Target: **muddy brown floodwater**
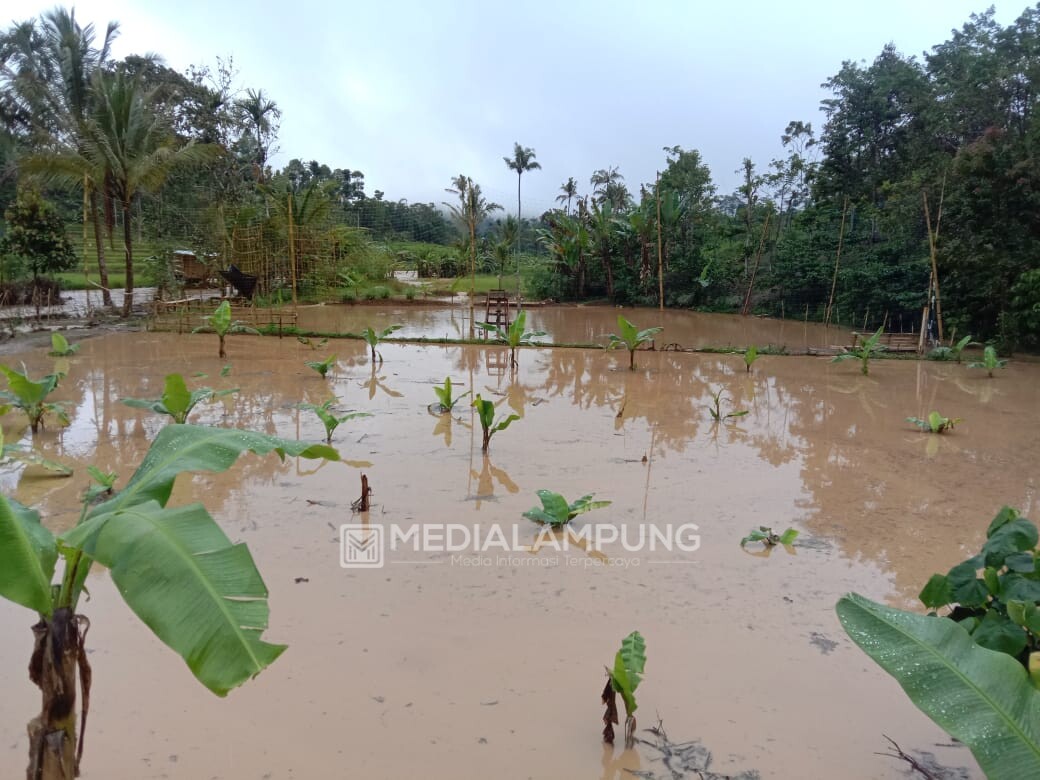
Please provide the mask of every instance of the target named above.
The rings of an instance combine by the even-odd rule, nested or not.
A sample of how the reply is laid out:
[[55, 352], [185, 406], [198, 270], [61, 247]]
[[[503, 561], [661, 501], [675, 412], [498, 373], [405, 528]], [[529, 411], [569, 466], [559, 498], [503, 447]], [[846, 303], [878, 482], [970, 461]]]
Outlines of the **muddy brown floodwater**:
[[[93, 572], [85, 604], [94, 679], [83, 778], [623, 778], [625, 769], [662, 770], [648, 749], [605, 748], [600, 741], [604, 671], [623, 636], [638, 628], [647, 641], [647, 675], [638, 692], [640, 728], [662, 719], [673, 740], [700, 739], [713, 752], [715, 771], [757, 770], [766, 778], [898, 778], [904, 766], [883, 756], [884, 735], [979, 778], [973, 758], [914, 708], [896, 684], [844, 636], [833, 610], [836, 599], [850, 590], [906, 608], [928, 577], [977, 551], [989, 520], [1003, 502], [1036, 513], [1040, 365], [1015, 362], [993, 379], [960, 365], [878, 360], [865, 378], [855, 365], [808, 357], [762, 357], [748, 376], [739, 356], [645, 352], [628, 372], [626, 355], [593, 350], [523, 349], [515, 378], [505, 370], [505, 351], [498, 347], [383, 345], [384, 363], [371, 367], [361, 341], [331, 342], [339, 361], [327, 382], [302, 365], [317, 354], [293, 339], [230, 337], [231, 376], [222, 379], [213, 335], [117, 333], [85, 341], [56, 396], [70, 407], [72, 425], [37, 437], [44, 452], [77, 468], [71, 480], [3, 473], [4, 490], [39, 507], [55, 531], [71, 526], [90, 462], [128, 478], [163, 421], [117, 402], [120, 397], [158, 395], [166, 372], [207, 372], [211, 385], [242, 390], [200, 410], [197, 422], [250, 427], [287, 437], [321, 438], [318, 421], [294, 405], [338, 395], [344, 408], [373, 413], [339, 428], [334, 442], [353, 464], [244, 458], [227, 474], [182, 476], [172, 501], [203, 501], [233, 539], [247, 541], [270, 590], [270, 640], [291, 646], [268, 670], [221, 700], [196, 683], [180, 658], [159, 643], [122, 602], [105, 571]], [[612, 566], [580, 550], [420, 552], [400, 544], [379, 569], [341, 569], [338, 526], [359, 521], [382, 527], [454, 523], [486, 533], [496, 524], [530, 544], [537, 530], [520, 513], [536, 505], [540, 487], [575, 497], [591, 492], [614, 503], [574, 522], [579, 528], [696, 523], [701, 544], [695, 552], [604, 548]], [[38, 693], [26, 677], [34, 615], [0, 601], [0, 777], [21, 777], [26, 763], [25, 724], [39, 707]], [[432, 384], [449, 377], [523, 417], [494, 438], [485, 461], [469, 407], [450, 419], [431, 416]], [[737, 541], [758, 524], [802, 531], [793, 555], [779, 549], [766, 559], [742, 551]], [[934, 410], [965, 421], [941, 439], [914, 432], [902, 419]], [[750, 411], [733, 424], [713, 426], [705, 406], [721, 386], [724, 408]], [[371, 481], [374, 505], [367, 517], [351, 516], [363, 471]], [[41, 373], [54, 363], [38, 350], [9, 358]], [[11, 414], [3, 420], [10, 441], [20, 435]], [[550, 314], [566, 329], [574, 313]], [[648, 311], [639, 326], [659, 321]]]

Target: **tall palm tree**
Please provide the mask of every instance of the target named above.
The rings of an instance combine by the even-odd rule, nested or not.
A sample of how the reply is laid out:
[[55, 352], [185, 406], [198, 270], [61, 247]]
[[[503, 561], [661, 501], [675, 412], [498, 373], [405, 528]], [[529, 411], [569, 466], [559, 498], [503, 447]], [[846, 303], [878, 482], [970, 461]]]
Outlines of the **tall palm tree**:
[[[35, 22], [26, 22], [11, 29], [0, 43], [3, 52], [0, 56], [0, 84], [9, 107], [20, 111], [26, 122], [31, 148], [62, 146], [82, 150], [86, 125], [93, 108], [92, 82], [110, 60], [111, 45], [118, 33], [118, 23], [109, 22], [99, 46], [95, 46], [95, 29], [93, 25], [80, 26], [72, 9], [56, 8], [42, 16], [42, 25], [38, 28]], [[93, 227], [98, 266], [104, 306], [112, 306], [101, 223], [100, 208], [111, 203], [104, 181], [86, 177], [79, 183], [85, 187], [85, 197]]]
[[258, 183], [264, 183], [264, 174], [271, 137], [277, 132], [276, 122], [281, 116], [281, 111], [275, 102], [267, 97], [262, 89], [255, 91], [248, 88], [246, 97], [236, 102], [245, 117], [252, 126], [257, 146], [255, 163], [256, 167], [255, 175]]
[[447, 193], [458, 195], [459, 204], [444, 203], [449, 209], [454, 217], [468, 233], [470, 256], [471, 284], [470, 299], [470, 310], [471, 336], [473, 331], [473, 317], [475, 293], [476, 243], [476, 229], [491, 212], [503, 209], [499, 204], [487, 201], [483, 195], [479, 184], [474, 183], [470, 177], [461, 174], [452, 178], [452, 187], [445, 189]]
[[618, 168], [615, 166], [595, 171], [590, 178], [590, 183], [594, 188], [593, 193], [595, 201], [601, 203], [609, 201], [617, 211], [625, 209], [631, 199], [627, 187], [623, 184], [624, 178], [619, 172]]
[[132, 203], [137, 194], [158, 189], [172, 170], [205, 162], [220, 154], [219, 146], [191, 143], [181, 147], [172, 146], [172, 136], [151, 108], [152, 94], [142, 92], [138, 78], [120, 73], [114, 76], [104, 75], [96, 79], [93, 86], [95, 106], [92, 115], [84, 124], [85, 136], [79, 146], [31, 156], [23, 164], [27, 170], [53, 182], [76, 185], [87, 179], [106, 181], [106, 190], [117, 201], [122, 213], [126, 285], [122, 313], [125, 318], [132, 312], [134, 283], [132, 227]]
[[[518, 199], [517, 220], [522, 235], [521, 198], [521, 179], [524, 172], [537, 169], [541, 169], [541, 165], [535, 159], [535, 151], [531, 148], [524, 147], [515, 142], [514, 146], [513, 157], [502, 157], [509, 169], [514, 170], [518, 176]], [[517, 299], [519, 307], [520, 295], [520, 241], [519, 238], [516, 245], [517, 277]]]
[[566, 208], [565, 213], [569, 215], [570, 204], [573, 198], [577, 196], [577, 185], [576, 181], [573, 177], [569, 177], [567, 181], [560, 188], [562, 194], [556, 197], [556, 202], [561, 203], [566, 202]]

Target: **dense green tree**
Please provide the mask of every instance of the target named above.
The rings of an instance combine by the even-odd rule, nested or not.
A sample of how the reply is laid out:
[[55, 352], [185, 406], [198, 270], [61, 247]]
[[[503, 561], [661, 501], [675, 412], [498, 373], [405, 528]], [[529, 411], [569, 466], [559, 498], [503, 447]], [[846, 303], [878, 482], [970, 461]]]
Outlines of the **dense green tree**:
[[34, 284], [39, 276], [63, 271], [72, 267], [76, 260], [75, 250], [65, 234], [64, 223], [57, 211], [33, 189], [25, 188], [19, 192], [16, 201], [5, 210], [6, 231], [0, 239], [0, 255], [11, 255], [17, 257], [32, 271]]

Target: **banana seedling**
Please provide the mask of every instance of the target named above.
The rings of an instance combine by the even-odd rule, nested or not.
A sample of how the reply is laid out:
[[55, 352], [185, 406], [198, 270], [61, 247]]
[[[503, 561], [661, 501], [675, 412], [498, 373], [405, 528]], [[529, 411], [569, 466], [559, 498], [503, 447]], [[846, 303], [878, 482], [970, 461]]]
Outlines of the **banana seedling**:
[[770, 548], [780, 545], [787, 546], [792, 544], [798, 536], [799, 532], [793, 528], [789, 528], [781, 534], [777, 534], [773, 532], [772, 528], [765, 526], [761, 526], [757, 529], [754, 529], [746, 536], [741, 539], [740, 545], [743, 549], [748, 543], [761, 542], [766, 548]]
[[333, 365], [334, 365], [337, 358], [337, 355], [331, 355], [323, 361], [308, 361], [304, 364], [315, 371], [324, 379]]
[[231, 308], [228, 301], [224, 300], [218, 306], [214, 313], [205, 317], [207, 324], [194, 329], [191, 333], [208, 332], [214, 332], [218, 335], [219, 343], [219, 359], [226, 359], [225, 340], [228, 335], [236, 333], [245, 333], [259, 336], [259, 331], [247, 325], [241, 321], [231, 319]]
[[860, 347], [853, 348], [846, 352], [836, 356], [829, 362], [836, 363], [854, 359], [861, 361], [861, 372], [864, 376], [869, 374], [869, 361], [876, 354], [884, 350], [884, 346], [878, 343], [883, 333], [883, 325], [871, 336], [862, 343]]
[[450, 377], [446, 377], [443, 386], [434, 386], [433, 389], [437, 398], [437, 403], [431, 405], [436, 412], [441, 413], [451, 412], [456, 404], [463, 398], [471, 393], [471, 391], [467, 391], [459, 395], [453, 395], [453, 388]]
[[369, 413], [363, 412], [354, 412], [343, 415], [337, 416], [331, 411], [331, 407], [338, 401], [335, 397], [319, 405], [303, 403], [297, 405], [299, 409], [313, 411], [321, 421], [325, 429], [326, 435], [326, 443], [331, 444], [333, 433], [340, 424], [352, 419], [373, 416]]
[[575, 516], [611, 505], [611, 501], [592, 501], [593, 494], [588, 494], [569, 504], [561, 494], [542, 489], [536, 493], [542, 504], [542, 508], [532, 508], [521, 515], [535, 522], [557, 528], [567, 525]]
[[948, 418], [943, 416], [938, 412], [932, 411], [925, 420], [912, 416], [906, 418], [906, 421], [915, 425], [923, 431], [939, 434], [943, 433], [954, 428], [956, 424], [962, 422], [962, 418]]
[[4, 414], [13, 408], [22, 410], [27, 416], [32, 434], [36, 434], [46, 414], [53, 414], [62, 426], [69, 425], [69, 419], [62, 405], [45, 401], [46, 397], [57, 387], [60, 379], [65, 378], [63, 373], [47, 374], [38, 383], [28, 378], [27, 371], [21, 372], [0, 364], [0, 369], [8, 379], [8, 391], [0, 391], [0, 414]]
[[993, 377], [993, 370], [1006, 368], [1007, 360], [999, 359], [994, 346], [986, 346], [984, 352], [982, 361], [973, 362], [968, 365], [969, 368], [982, 368], [987, 370], [989, 377]]
[[601, 695], [602, 700], [606, 708], [603, 718], [604, 723], [603, 738], [605, 743], [613, 745], [615, 736], [613, 726], [618, 723], [618, 712], [616, 704], [616, 696], [620, 693], [626, 710], [625, 733], [625, 749], [634, 748], [636, 723], [634, 715], [638, 706], [635, 697], [635, 692], [642, 679], [646, 661], [645, 640], [637, 630], [625, 637], [615, 657], [613, 668], [607, 668], [608, 680]]
[[218, 391], [208, 387], [199, 388], [193, 391], [188, 390], [183, 376], [179, 374], [166, 375], [163, 396], [158, 399], [145, 399], [129, 398], [119, 399], [127, 406], [146, 409], [172, 417], [175, 424], [184, 424], [192, 411], [199, 403], [216, 399], [237, 392], [238, 388], [227, 389]]
[[707, 407], [712, 417], [715, 422], [723, 422], [729, 419], [745, 416], [749, 413], [748, 410], [740, 410], [723, 414], [720, 408], [721, 398], [725, 388], [720, 388], [718, 391], [712, 394], [713, 404]]
[[497, 339], [503, 342], [510, 348], [511, 366], [516, 368], [518, 364], [516, 353], [519, 346], [534, 346], [532, 339], [548, 335], [543, 331], [524, 331], [527, 312], [521, 311], [507, 329], [503, 330], [500, 326], [490, 324], [486, 322], [476, 322], [475, 326], [495, 335]]
[[743, 357], [745, 364], [747, 373], [750, 373], [752, 365], [760, 356], [756, 346], [752, 345], [745, 350]]
[[396, 324], [388, 327], [377, 333], [372, 327], [367, 327], [362, 331], [361, 336], [370, 347], [371, 351], [371, 355], [373, 363], [378, 359], [382, 364], [382, 355], [376, 350], [376, 346], [394, 332], [402, 328], [404, 325]]
[[70, 344], [62, 334], [55, 332], [51, 334], [52, 349], [48, 354], [52, 357], [69, 357], [80, 349], [80, 344]]
[[630, 352], [630, 370], [635, 370], [635, 354], [637, 349], [644, 344], [652, 342], [655, 335], [663, 330], [663, 327], [653, 327], [638, 331], [633, 324], [619, 314], [618, 323], [622, 335], [608, 334], [609, 341], [606, 347], [608, 351], [618, 346], [624, 346]]
[[478, 394], [471, 405], [476, 408], [483, 432], [482, 452], [488, 452], [491, 438], [496, 433], [505, 429], [514, 421], [520, 419], [519, 415], [513, 414], [501, 417], [496, 421], [494, 417], [495, 413], [495, 407], [493, 402], [485, 400]]
[[313, 341], [308, 337], [297, 336], [297, 341], [305, 346], [309, 346], [312, 350], [316, 350], [322, 348], [327, 345], [329, 339], [326, 336], [319, 341]]

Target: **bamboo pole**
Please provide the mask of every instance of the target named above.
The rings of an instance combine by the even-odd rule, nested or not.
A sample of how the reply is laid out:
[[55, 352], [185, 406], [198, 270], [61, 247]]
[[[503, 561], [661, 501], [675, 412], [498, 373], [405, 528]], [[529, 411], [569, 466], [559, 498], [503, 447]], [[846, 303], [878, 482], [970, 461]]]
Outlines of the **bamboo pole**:
[[662, 239], [661, 208], [659, 187], [660, 179], [660, 174], [658, 171], [655, 187], [656, 209], [657, 209], [658, 255], [659, 307], [660, 312], [664, 310], [663, 293], [663, 250]]
[[296, 312], [297, 302], [297, 290], [296, 267], [293, 214], [292, 194], [288, 193], [288, 226], [289, 248], [290, 271], [291, 275], [293, 311]]
[[83, 239], [83, 259], [84, 273], [86, 285], [84, 292], [88, 317], [91, 315], [91, 310], [89, 282], [89, 269], [87, 257], [88, 235], [88, 230], [87, 226], [88, 220], [89, 196], [89, 180], [87, 174], [84, 174], [83, 193], [83, 227], [82, 231]]
[[844, 228], [848, 207], [848, 195], [844, 200], [838, 244], [830, 294], [825, 316], [825, 326], [829, 327], [832, 313], [841, 252], [843, 245]]
[[746, 316], [749, 313], [752, 293], [759, 266], [764, 250], [765, 243], [768, 233], [768, 229], [772, 211], [768, 211], [765, 219], [758, 249], [755, 256], [755, 262], [752, 271], [747, 292], [741, 314]]
[[929, 240], [931, 267], [931, 275], [930, 292], [934, 289], [935, 299], [935, 306], [938, 330], [938, 339], [941, 344], [944, 339], [939, 280], [937, 268], [937, 243], [941, 219], [945, 188], [945, 175], [944, 175], [934, 230], [932, 225], [928, 200], [926, 191], [922, 191], [923, 201]]

